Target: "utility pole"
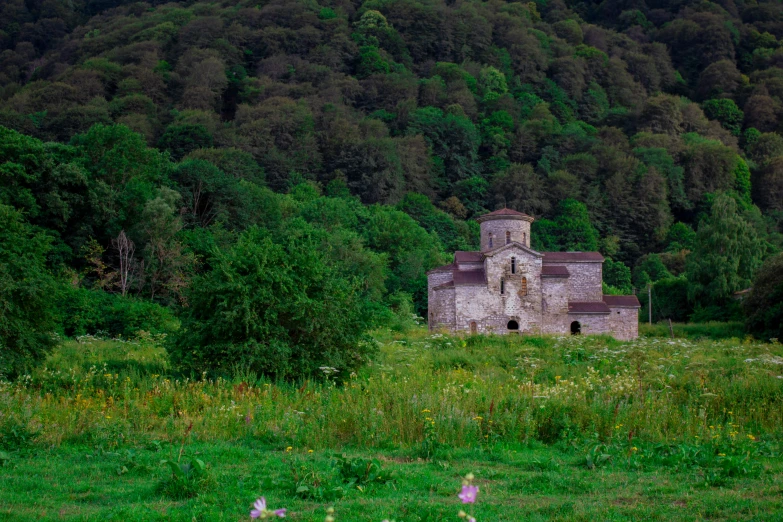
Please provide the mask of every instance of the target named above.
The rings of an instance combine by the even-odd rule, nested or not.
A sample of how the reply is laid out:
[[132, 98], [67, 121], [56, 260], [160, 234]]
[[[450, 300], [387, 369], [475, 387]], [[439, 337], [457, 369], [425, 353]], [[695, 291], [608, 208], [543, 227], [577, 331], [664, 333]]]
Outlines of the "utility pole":
[[651, 289], [651, 285], [652, 284], [648, 283], [648, 313], [649, 317], [648, 318], [650, 326], [652, 323], [652, 308]]

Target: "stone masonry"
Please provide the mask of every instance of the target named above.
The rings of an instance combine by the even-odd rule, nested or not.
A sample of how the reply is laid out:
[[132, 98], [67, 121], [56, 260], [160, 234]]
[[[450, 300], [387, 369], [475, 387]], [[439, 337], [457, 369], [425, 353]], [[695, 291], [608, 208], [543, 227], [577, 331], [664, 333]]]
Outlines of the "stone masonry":
[[602, 293], [602, 266], [604, 259], [598, 252], [536, 252], [530, 248], [530, 227], [533, 217], [508, 209], [502, 209], [480, 217], [481, 250], [477, 252], [456, 252], [453, 263], [431, 270], [428, 274], [428, 323], [431, 330], [442, 328], [473, 333], [518, 333], [587, 334], [608, 333], [619, 339], [632, 339], [638, 337], [638, 310], [640, 306], [637, 296], [609, 296]]

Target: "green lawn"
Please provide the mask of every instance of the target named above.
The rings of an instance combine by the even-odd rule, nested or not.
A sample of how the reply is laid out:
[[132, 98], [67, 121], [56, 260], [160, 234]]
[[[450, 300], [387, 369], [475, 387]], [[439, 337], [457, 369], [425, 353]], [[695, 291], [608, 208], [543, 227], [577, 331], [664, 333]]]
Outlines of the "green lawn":
[[[457, 498], [463, 476], [472, 472], [480, 491], [477, 504], [466, 510], [480, 521], [571, 520], [783, 520], [783, 463], [780, 457], [783, 423], [783, 346], [740, 339], [667, 339], [648, 329], [649, 338], [626, 344], [607, 338], [497, 337], [450, 337], [419, 330], [403, 334], [378, 334], [379, 354], [369, 367], [339, 383], [311, 381], [290, 384], [243, 376], [212, 381], [181, 379], [170, 371], [163, 349], [148, 339], [133, 343], [92, 340], [65, 343], [35, 372], [17, 382], [0, 384], [0, 520], [247, 520], [253, 500], [264, 494], [272, 508], [286, 507], [292, 520], [323, 521], [328, 506], [334, 506], [336, 521], [456, 521], [463, 506]], [[207, 467], [179, 483], [172, 482], [172, 469], [161, 460], [178, 461], [183, 464], [197, 458]]]

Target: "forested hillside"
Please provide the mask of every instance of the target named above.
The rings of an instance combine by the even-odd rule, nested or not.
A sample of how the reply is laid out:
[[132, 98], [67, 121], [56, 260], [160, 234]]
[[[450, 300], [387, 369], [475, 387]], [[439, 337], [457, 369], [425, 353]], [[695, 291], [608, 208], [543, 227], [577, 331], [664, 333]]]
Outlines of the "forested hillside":
[[[302, 308], [341, 287], [343, 304], [357, 310], [356, 332], [367, 326], [370, 311], [426, 307], [425, 270], [447, 261], [452, 250], [476, 248], [474, 216], [505, 206], [534, 215], [534, 248], [600, 250], [606, 257], [607, 291], [629, 292], [653, 282], [660, 299], [655, 318], [728, 318], [739, 310], [731, 294], [748, 287], [763, 261], [780, 250], [783, 211], [783, 3], [607, 0], [601, 2], [538, 0], [533, 2], [376, 0], [362, 2], [301, 0], [138, 2], [119, 0], [5, 0], [0, 7], [0, 194], [9, 244], [35, 241], [40, 273], [96, 304], [91, 311], [132, 306], [107, 303], [120, 296], [140, 298], [133, 306], [164, 305], [200, 327], [187, 329], [190, 343], [237, 346], [251, 338], [280, 338], [280, 318], [248, 316], [301, 285], [302, 295], [282, 299], [290, 307], [285, 342], [271, 351], [306, 345], [324, 332], [298, 331]], [[305, 282], [274, 280], [279, 289], [260, 305], [231, 285], [231, 272], [247, 261], [242, 276], [287, 262], [306, 271]], [[218, 292], [237, 293], [235, 323], [270, 325], [268, 330], [207, 334], [210, 317], [200, 316]], [[98, 324], [62, 326], [66, 334], [97, 328]], [[87, 316], [61, 310], [60, 325]], [[324, 310], [321, 326], [338, 329]], [[335, 329], [335, 344], [352, 344]], [[73, 308], [79, 301], [71, 296], [62, 302]]]

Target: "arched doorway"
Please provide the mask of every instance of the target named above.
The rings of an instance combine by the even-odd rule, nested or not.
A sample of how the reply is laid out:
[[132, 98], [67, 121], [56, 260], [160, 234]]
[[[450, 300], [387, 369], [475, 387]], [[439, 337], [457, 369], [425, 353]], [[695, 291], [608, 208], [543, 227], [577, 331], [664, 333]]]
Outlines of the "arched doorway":
[[477, 323], [474, 321], [473, 320], [470, 324], [470, 333], [472, 334], [476, 334], [477, 332]]
[[578, 321], [574, 321], [571, 323], [570, 330], [572, 335], [577, 335], [581, 334], [581, 325]]
[[510, 320], [507, 325], [507, 329], [510, 330], [518, 331], [519, 330], [519, 326], [518, 322], [514, 320]]

